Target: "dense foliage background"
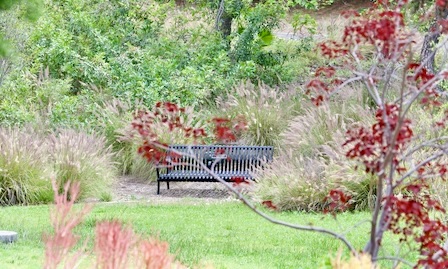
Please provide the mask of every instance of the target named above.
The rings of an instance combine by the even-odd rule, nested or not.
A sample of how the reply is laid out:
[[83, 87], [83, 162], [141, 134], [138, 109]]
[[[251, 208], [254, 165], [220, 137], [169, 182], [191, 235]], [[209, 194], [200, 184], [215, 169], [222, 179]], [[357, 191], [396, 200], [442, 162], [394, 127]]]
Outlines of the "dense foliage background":
[[[190, 108], [186, 120], [207, 129], [209, 119], [216, 115], [227, 117], [242, 115], [248, 120], [248, 130], [240, 139], [240, 144], [275, 145], [277, 158], [274, 166], [261, 175], [257, 196], [265, 200], [274, 200], [282, 209], [321, 210], [323, 197], [335, 182], [343, 182], [357, 198], [352, 208], [361, 209], [370, 207], [375, 197], [371, 177], [353, 169], [355, 165], [345, 159], [341, 148], [346, 130], [354, 124], [373, 121], [372, 100], [361, 93], [363, 85], [352, 84], [322, 109], [312, 109], [303, 85], [318, 66], [328, 65], [338, 67], [341, 75], [346, 71], [337, 61], [321, 57], [316, 47], [317, 42], [339, 36], [346, 20], [337, 14], [347, 6], [331, 1], [291, 1], [287, 3], [276, 1], [257, 2], [233, 0], [221, 11], [219, 1], [176, 2], [131, 0], [127, 1], [47, 0], [41, 3], [30, 1], [17, 2], [1, 1], [0, 27], [6, 42], [0, 43], [8, 47], [0, 61], [0, 146], [3, 151], [0, 160], [6, 168], [0, 171], [0, 201], [5, 204], [46, 202], [51, 199], [50, 177], [59, 176], [62, 181], [72, 178], [85, 183], [86, 193], [108, 201], [112, 196], [107, 190], [120, 174], [131, 174], [144, 180], [155, 180], [153, 168], [136, 153], [138, 144], [128, 127], [136, 109], [152, 107], [157, 101], [171, 101]], [[352, 1], [350, 6], [360, 11], [371, 6], [370, 1]], [[166, 142], [188, 143], [182, 136], [166, 137]], [[230, 19], [230, 31], [226, 32], [219, 20]], [[25, 173], [16, 167], [28, 167], [35, 172]], [[95, 160], [95, 165], [87, 165], [83, 158]], [[16, 166], [11, 160], [18, 160], [27, 164]], [[330, 6], [322, 11], [309, 10]], [[98, 184], [88, 184], [93, 177]]]
[[[115, 161], [120, 173], [132, 173], [140, 177], [149, 178], [153, 176], [151, 168], [135, 154], [135, 146], [126, 128], [134, 109], [153, 106], [156, 101], [172, 101], [201, 112], [191, 116], [191, 120], [206, 119], [215, 113], [223, 113], [214, 100], [219, 97], [222, 102], [233, 92], [232, 88], [247, 81], [283, 88], [289, 83], [304, 79], [309, 59], [303, 56], [311, 51], [312, 38], [291, 42], [274, 38], [273, 31], [285, 14], [286, 8], [277, 2], [255, 3], [235, 1], [227, 8], [234, 18], [231, 36], [223, 36], [215, 27], [217, 3], [201, 2], [178, 5], [174, 2], [146, 1], [137, 0], [123, 1], [46, 0], [42, 3], [31, 1], [1, 1], [0, 28], [3, 34], [0, 68], [0, 125], [4, 134], [2, 148], [21, 139], [9, 140], [8, 133], [27, 126], [27, 133], [46, 142], [46, 136], [60, 137], [62, 130], [73, 129], [79, 132], [106, 138], [106, 147], [111, 147], [113, 153], [105, 163]], [[9, 182], [19, 175], [13, 175], [14, 169], [6, 170], [0, 180], [5, 197], [22, 196], [18, 194], [6, 194], [12, 186]], [[13, 150], [3, 156], [5, 163], [16, 154], [18, 150]], [[252, 130], [257, 137], [254, 142], [260, 142], [264, 139], [256, 128]], [[49, 177], [59, 165], [52, 165], [49, 174], [44, 173], [41, 178]], [[13, 188], [16, 192], [28, 185], [21, 178], [22, 184]], [[274, 128], [277, 134], [284, 126]], [[69, 154], [79, 151], [74, 146]], [[22, 198], [20, 202], [36, 200]], [[272, 137], [265, 143], [274, 143]]]

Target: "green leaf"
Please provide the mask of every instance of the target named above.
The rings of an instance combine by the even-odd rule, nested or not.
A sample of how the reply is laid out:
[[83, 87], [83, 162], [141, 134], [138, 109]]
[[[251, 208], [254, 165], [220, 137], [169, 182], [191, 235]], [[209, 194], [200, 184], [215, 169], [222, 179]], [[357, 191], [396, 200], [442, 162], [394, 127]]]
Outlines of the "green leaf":
[[244, 32], [245, 28], [246, 27], [239, 26], [241, 27], [238, 27], [237, 33], [240, 34], [242, 34]]
[[260, 32], [259, 33], [258, 35], [263, 44], [263, 45], [267, 46], [273, 43], [274, 36], [270, 30], [265, 29]]

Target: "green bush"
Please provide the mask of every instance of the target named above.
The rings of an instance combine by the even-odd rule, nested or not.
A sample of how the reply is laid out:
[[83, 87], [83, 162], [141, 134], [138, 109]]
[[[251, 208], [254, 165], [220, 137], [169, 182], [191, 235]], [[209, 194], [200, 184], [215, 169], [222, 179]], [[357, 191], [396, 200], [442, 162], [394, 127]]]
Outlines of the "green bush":
[[[185, 26], [202, 19], [200, 15], [190, 16], [188, 9], [174, 13], [172, 3], [151, 2], [134, 0], [123, 3], [103, 1], [96, 2], [72, 0], [62, 3], [55, 1], [47, 1], [46, 16], [41, 18], [38, 25], [32, 35], [28, 48], [34, 63], [30, 68], [34, 70], [49, 66], [52, 76], [65, 79], [70, 77], [72, 93], [78, 93], [84, 89], [86, 85], [94, 85], [105, 90], [111, 95], [124, 100], [129, 98], [142, 100], [148, 106], [159, 100], [168, 100], [188, 104], [200, 103], [213, 90], [222, 90], [234, 83], [233, 76], [229, 76], [231, 65], [224, 46], [219, 36], [197, 22], [194, 28]], [[183, 23], [177, 23], [180, 17], [184, 19]], [[167, 14], [173, 17], [167, 18]]]
[[[247, 48], [242, 45], [229, 48], [212, 26], [214, 22], [208, 8], [191, 5], [179, 10], [171, 3], [151, 2], [139, 0], [132, 0], [127, 2], [74, 0], [62, 1], [46, 0], [42, 8], [42, 14], [37, 23], [30, 25], [15, 18], [20, 10], [10, 10], [0, 22], [5, 29], [21, 29], [17, 31], [8, 30], [8, 37], [18, 50], [14, 61], [9, 61], [8, 70], [1, 76], [0, 95], [5, 97], [0, 100], [0, 124], [5, 125], [33, 123], [37, 117], [54, 129], [59, 127], [81, 129], [98, 126], [108, 119], [101, 119], [102, 113], [97, 114], [98, 104], [115, 99], [125, 102], [129, 100], [140, 100], [149, 108], [157, 101], [172, 101], [180, 104], [201, 107], [214, 106], [213, 101], [242, 80], [261, 81], [273, 86], [302, 78], [301, 72], [308, 71], [310, 60], [297, 48], [303, 46], [302, 42], [290, 43], [271, 38], [270, 30], [276, 25], [278, 18], [273, 16], [277, 7], [261, 6], [251, 9], [248, 16], [239, 18], [246, 29], [240, 33], [235, 32], [234, 43], [249, 44]], [[248, 57], [244, 58], [231, 56], [247, 53]]]

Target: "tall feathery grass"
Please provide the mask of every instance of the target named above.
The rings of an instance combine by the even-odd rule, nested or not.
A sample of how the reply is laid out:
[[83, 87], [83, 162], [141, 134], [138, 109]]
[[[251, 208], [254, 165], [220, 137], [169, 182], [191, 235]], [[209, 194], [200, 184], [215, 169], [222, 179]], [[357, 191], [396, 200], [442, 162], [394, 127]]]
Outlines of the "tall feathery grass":
[[48, 146], [43, 136], [29, 128], [22, 129], [14, 128], [0, 128], [0, 205], [29, 204], [37, 202], [43, 198], [45, 191], [49, 186], [48, 176], [51, 168], [48, 164]]
[[120, 174], [125, 175], [131, 173], [131, 169], [137, 156], [137, 147], [136, 142], [132, 139], [132, 134], [127, 134], [127, 127], [131, 121], [135, 110], [143, 105], [138, 102], [133, 104], [129, 101], [124, 101], [114, 98], [113, 99], [104, 101], [100, 104], [97, 104], [95, 111], [95, 115], [97, 119], [97, 125], [90, 127], [106, 138], [107, 145], [111, 147], [114, 154], [113, 158], [117, 165], [118, 171]]
[[53, 193], [50, 178], [57, 176], [61, 183], [71, 180], [80, 183], [83, 191], [81, 198], [96, 198], [106, 200], [111, 198], [111, 184], [116, 180], [115, 165], [112, 160], [112, 153], [110, 147], [107, 147], [105, 139], [96, 135], [70, 130], [62, 130], [46, 133], [32, 127], [24, 128], [0, 128], [0, 205], [5, 205], [47, 203], [53, 201]]
[[239, 85], [230, 93], [224, 98], [217, 98], [217, 107], [227, 116], [243, 115], [247, 119], [248, 128], [243, 137], [243, 143], [253, 145], [260, 145], [279, 146], [280, 142], [279, 137], [280, 133], [284, 131], [288, 125], [288, 121], [296, 114], [300, 111], [300, 101], [296, 100], [299, 95], [296, 90], [292, 89], [282, 91], [276, 88], [272, 88], [263, 84], [257, 85], [247, 82]]
[[95, 197], [102, 199], [110, 195], [112, 184], [116, 177], [116, 170], [115, 165], [112, 160], [113, 156], [111, 148], [107, 146], [106, 139], [93, 134], [64, 129], [57, 132], [48, 137], [50, 147], [50, 160], [53, 165], [55, 176], [58, 179], [61, 186], [67, 181], [79, 182], [81, 189], [80, 198]]
[[369, 199], [374, 199], [371, 180], [363, 171], [355, 169], [357, 165], [345, 159], [345, 152], [342, 146], [344, 142], [345, 132], [352, 126], [363, 123], [367, 123], [372, 120], [373, 114], [369, 109], [357, 104], [335, 100], [329, 104], [319, 107], [311, 107], [305, 110], [303, 114], [295, 117], [291, 120], [287, 128], [281, 135], [282, 140], [279, 155], [268, 168], [261, 171], [256, 197], [262, 200], [270, 200], [282, 210], [294, 210], [317, 211], [322, 210], [324, 199], [331, 189], [338, 187], [343, 188], [350, 192], [355, 199], [352, 200], [353, 207], [365, 208], [370, 205]]
[[[408, 161], [407, 166], [411, 168], [420, 162], [428, 158], [439, 151], [436, 147], [442, 145], [448, 134], [448, 126], [438, 126], [435, 122], [443, 122], [443, 119], [447, 116], [445, 111], [448, 109], [448, 103], [446, 103], [440, 108], [433, 108], [430, 112], [419, 106], [413, 106], [409, 112], [412, 117], [413, 130], [416, 135], [413, 142], [408, 146], [407, 151], [411, 152], [413, 148], [420, 146], [420, 149], [414, 153]], [[431, 194], [442, 204], [444, 208], [448, 208], [448, 181], [440, 175], [437, 169], [434, 173], [428, 174], [426, 179], [431, 189]], [[440, 163], [448, 163], [448, 154], [446, 154], [437, 161]], [[421, 147], [421, 145], [426, 143], [426, 146]]]

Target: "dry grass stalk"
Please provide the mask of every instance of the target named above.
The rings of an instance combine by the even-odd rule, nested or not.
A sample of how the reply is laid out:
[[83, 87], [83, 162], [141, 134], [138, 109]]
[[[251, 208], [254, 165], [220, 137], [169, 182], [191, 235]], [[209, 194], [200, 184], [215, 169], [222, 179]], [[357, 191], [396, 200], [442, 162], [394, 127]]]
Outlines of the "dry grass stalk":
[[[364, 172], [355, 170], [356, 163], [346, 161], [343, 146], [345, 138], [345, 133], [348, 128], [363, 121], [370, 121], [372, 117], [370, 111], [358, 105], [335, 102], [328, 106], [316, 107], [305, 109], [304, 113], [292, 119], [287, 129], [281, 134], [282, 140], [282, 146], [278, 156], [271, 166], [260, 172], [260, 183], [256, 195], [263, 200], [271, 200], [282, 210], [303, 210], [310, 211], [321, 210], [324, 205], [323, 201], [329, 190], [342, 182], [354, 182], [359, 184], [349, 185], [355, 187], [351, 191], [354, 197], [361, 191], [366, 196], [364, 185], [369, 183]], [[342, 96], [337, 98], [346, 98]]]
[[173, 256], [169, 255], [169, 246], [166, 242], [162, 242], [158, 240], [153, 238], [154, 239], [145, 240], [141, 241], [138, 247], [139, 253], [140, 258], [137, 258], [138, 263], [136, 268], [153, 269], [162, 269], [187, 268], [175, 261]]
[[81, 211], [73, 211], [74, 204], [80, 192], [80, 184], [67, 182], [64, 187], [63, 193], [59, 195], [59, 187], [56, 181], [53, 178], [52, 182], [54, 194], [55, 205], [50, 213], [51, 224], [54, 230], [52, 235], [48, 234], [44, 235], [45, 249], [45, 258], [44, 269], [53, 269], [58, 268], [58, 265], [65, 264], [63, 268], [75, 268], [83, 255], [83, 252], [77, 252], [71, 256], [69, 254], [77, 243], [79, 239], [79, 237], [73, 233], [73, 230], [91, 210], [92, 205], [85, 205]]
[[[153, 269], [186, 268], [176, 261], [173, 256], [168, 253], [169, 247], [167, 243], [154, 238], [147, 240], [142, 240], [140, 236], [135, 234], [131, 228], [125, 227], [118, 220], [98, 222], [95, 229], [96, 237], [94, 247], [96, 257], [96, 261], [91, 267], [105, 269], [117, 269], [138, 268]], [[74, 210], [74, 205], [80, 193], [80, 182], [72, 183], [68, 182], [64, 185], [63, 192], [59, 195], [59, 186], [56, 180], [52, 180], [55, 199], [55, 205], [51, 210], [50, 214], [51, 224], [54, 230], [53, 234], [44, 234], [43, 239], [45, 243], [45, 256], [44, 269], [54, 269], [62, 267], [68, 269], [78, 267], [83, 257], [88, 253], [86, 249], [87, 245], [86, 239], [81, 249], [77, 251], [73, 251], [79, 240], [79, 236], [75, 235], [73, 231], [77, 225], [79, 225], [86, 215], [91, 211], [92, 205], [88, 204], [83, 206], [82, 210]]]
[[227, 95], [225, 99], [221, 97], [216, 100], [217, 105], [226, 115], [230, 116], [243, 115], [247, 121], [248, 127], [242, 142], [246, 144], [261, 145], [270, 145], [279, 146], [278, 136], [286, 128], [289, 119], [297, 112], [294, 106], [298, 104], [291, 99], [297, 94], [296, 90], [292, 89], [284, 92], [278, 89], [271, 88], [264, 84], [256, 85], [249, 82], [245, 82], [235, 87], [233, 91]]
[[342, 251], [339, 251], [336, 256], [331, 262], [332, 266], [333, 269], [380, 269], [379, 265], [372, 263], [370, 255], [363, 253], [356, 255], [351, 254], [349, 259], [347, 260], [343, 260], [342, 253]]
[[124, 227], [122, 225], [119, 221], [115, 220], [116, 221], [107, 221], [101, 222], [96, 225], [95, 254], [96, 254], [96, 268], [109, 269], [124, 269], [128, 268], [128, 262], [130, 251], [135, 243], [136, 239], [132, 229]]
[[98, 197], [107, 190], [116, 179], [116, 172], [115, 165], [112, 160], [113, 154], [110, 147], [107, 146], [105, 138], [95, 135], [65, 129], [49, 136], [49, 142], [51, 146], [51, 159], [54, 164], [55, 177], [63, 183], [69, 181], [79, 181], [81, 184], [81, 189], [80, 198], [93, 197]]

